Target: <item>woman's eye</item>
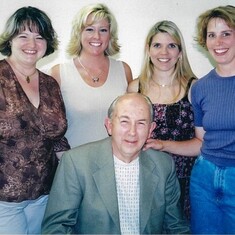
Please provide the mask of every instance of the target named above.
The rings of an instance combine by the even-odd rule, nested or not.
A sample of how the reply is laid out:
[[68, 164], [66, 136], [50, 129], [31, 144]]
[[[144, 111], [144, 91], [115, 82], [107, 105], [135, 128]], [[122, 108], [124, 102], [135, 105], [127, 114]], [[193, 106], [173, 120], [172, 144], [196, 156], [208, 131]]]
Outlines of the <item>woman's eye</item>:
[[26, 36], [21, 34], [22, 35], [18, 35], [18, 38], [28, 38]]
[[155, 43], [153, 46], [153, 47], [158, 48], [160, 47], [160, 44], [159, 43]]
[[208, 38], [212, 38], [216, 36], [212, 33], [211, 33], [207, 35]]
[[100, 32], [108, 32], [108, 30], [106, 29], [100, 29]]
[[35, 38], [39, 40], [44, 40], [44, 38], [40, 36], [39, 36]]
[[90, 32], [94, 30], [91, 28], [86, 28], [85, 31], [86, 31]]
[[230, 36], [232, 34], [229, 32], [225, 32], [221, 35], [224, 37]]
[[169, 46], [169, 48], [176, 48], [178, 46], [174, 43], [170, 43]]

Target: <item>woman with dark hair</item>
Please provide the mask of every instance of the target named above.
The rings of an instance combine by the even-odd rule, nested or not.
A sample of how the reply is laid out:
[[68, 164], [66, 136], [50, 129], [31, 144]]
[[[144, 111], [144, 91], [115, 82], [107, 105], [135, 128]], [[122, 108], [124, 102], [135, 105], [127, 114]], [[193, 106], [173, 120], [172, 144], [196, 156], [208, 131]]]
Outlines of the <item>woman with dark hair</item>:
[[0, 61], [0, 234], [37, 234], [41, 233], [41, 223], [55, 171], [58, 162], [55, 153], [55, 148], [59, 153], [69, 148], [64, 135], [67, 128], [67, 124], [64, 105], [58, 84], [53, 78], [43, 73], [36, 68], [36, 64], [42, 57], [52, 54], [57, 48], [58, 42], [56, 34], [47, 15], [42, 11], [33, 7], [22, 7], [15, 12], [8, 20], [4, 30], [0, 37], [0, 52], [7, 57]]

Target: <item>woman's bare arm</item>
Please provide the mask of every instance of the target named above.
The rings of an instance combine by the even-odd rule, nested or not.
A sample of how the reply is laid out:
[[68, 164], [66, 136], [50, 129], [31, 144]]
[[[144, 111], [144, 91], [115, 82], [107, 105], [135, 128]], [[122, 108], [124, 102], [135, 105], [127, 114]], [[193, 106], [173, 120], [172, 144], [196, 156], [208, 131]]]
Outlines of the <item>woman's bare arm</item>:
[[201, 144], [202, 146], [203, 137], [205, 133], [203, 127], [195, 127], [195, 138], [185, 141], [170, 141], [166, 140], [166, 141], [154, 139], [148, 139], [144, 147], [144, 151], [150, 148], [175, 154], [187, 156], [191, 157], [192, 156], [197, 156], [200, 154]]

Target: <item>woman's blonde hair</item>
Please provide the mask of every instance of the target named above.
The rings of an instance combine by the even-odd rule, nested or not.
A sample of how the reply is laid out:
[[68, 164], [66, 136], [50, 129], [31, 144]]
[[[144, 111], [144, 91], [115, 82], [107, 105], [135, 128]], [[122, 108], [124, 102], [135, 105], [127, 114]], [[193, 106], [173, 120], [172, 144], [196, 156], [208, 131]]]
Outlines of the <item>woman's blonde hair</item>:
[[146, 39], [145, 44], [144, 58], [142, 68], [139, 77], [141, 92], [146, 95], [148, 88], [150, 79], [151, 79], [153, 74], [154, 68], [154, 66], [149, 56], [149, 49], [152, 43], [153, 38], [156, 34], [161, 33], [168, 33], [174, 40], [178, 46], [181, 53], [181, 57], [178, 60], [175, 66], [174, 75], [174, 79], [177, 79], [180, 83], [180, 87], [182, 87], [186, 90], [187, 85], [190, 78], [195, 77], [196, 79], [196, 77], [192, 71], [187, 55], [186, 50], [185, 43], [182, 35], [180, 30], [179, 29], [176, 24], [171, 21], [167, 21], [166, 20], [158, 22], [150, 29]]
[[72, 23], [72, 27], [71, 36], [67, 49], [68, 54], [71, 56], [79, 56], [82, 50], [81, 38], [82, 32], [87, 25], [87, 21], [88, 17], [92, 14], [92, 23], [93, 23], [99, 20], [106, 19], [108, 20], [110, 27], [110, 39], [109, 44], [106, 50], [105, 51], [105, 55], [109, 55], [111, 56], [117, 54], [120, 50], [120, 46], [118, 43], [118, 28], [116, 20], [114, 16], [105, 4], [92, 4], [82, 8], [75, 16], [75, 17]]
[[235, 7], [231, 5], [226, 5], [228, 6], [221, 6], [208, 10], [200, 15], [197, 20], [197, 35], [195, 39], [199, 45], [207, 49], [206, 45], [207, 33], [207, 27], [210, 20], [214, 18], [220, 18], [224, 20], [230, 28], [235, 28]]

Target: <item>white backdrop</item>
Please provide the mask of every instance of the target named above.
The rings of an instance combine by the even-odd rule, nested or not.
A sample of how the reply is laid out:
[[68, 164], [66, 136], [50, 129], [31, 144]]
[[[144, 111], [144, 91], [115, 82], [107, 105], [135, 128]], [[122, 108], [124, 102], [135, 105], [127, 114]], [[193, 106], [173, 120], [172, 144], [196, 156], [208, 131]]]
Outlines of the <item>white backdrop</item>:
[[[235, 0], [149, 0], [103, 0], [101, 2], [106, 4], [114, 14], [118, 22], [119, 30], [119, 42], [122, 47], [118, 59], [123, 60], [129, 64], [132, 69], [134, 78], [139, 74], [141, 65], [144, 46], [144, 41], [148, 31], [153, 24], [161, 20], [171, 20], [175, 22], [182, 31], [185, 41], [188, 55], [192, 68], [197, 76], [201, 77], [211, 69], [212, 65], [206, 57], [198, 49], [193, 39], [195, 35], [195, 25], [197, 16], [206, 10], [221, 5], [235, 5]], [[59, 37], [60, 43], [59, 50], [55, 53], [45, 58], [38, 63], [38, 68], [45, 70], [55, 64], [63, 61], [67, 59], [65, 49], [69, 40], [71, 28], [71, 23], [74, 16], [81, 7], [90, 3], [95, 3], [99, 1], [91, 0], [1, 0], [0, 15], [1, 22], [0, 25], [0, 31], [1, 33], [7, 18], [18, 8], [24, 6], [33, 6], [38, 7], [43, 10], [48, 14]], [[0, 56], [0, 59], [4, 57]]]

